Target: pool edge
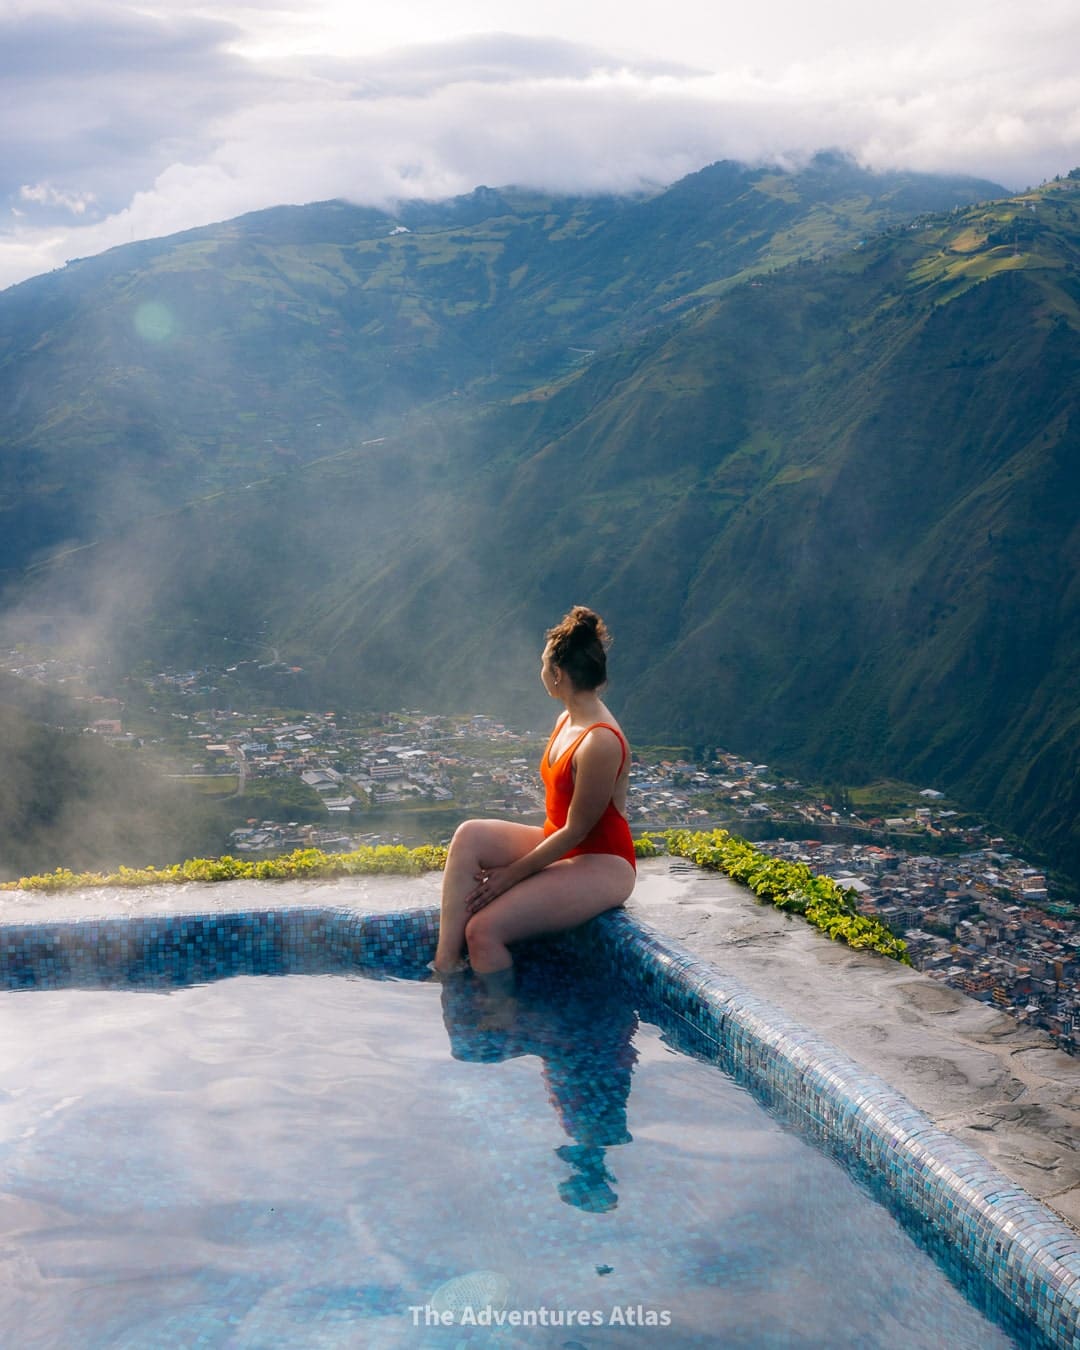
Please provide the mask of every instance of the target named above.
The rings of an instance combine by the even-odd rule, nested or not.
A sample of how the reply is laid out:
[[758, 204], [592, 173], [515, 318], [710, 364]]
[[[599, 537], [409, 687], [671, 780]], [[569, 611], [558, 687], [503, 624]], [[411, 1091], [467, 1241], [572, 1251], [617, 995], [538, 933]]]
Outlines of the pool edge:
[[[753, 1089], [783, 1104], [809, 1135], [832, 1150], [839, 1150], [887, 1186], [898, 1204], [934, 1226], [999, 1294], [1055, 1346], [1080, 1350], [1080, 1237], [1052, 1212], [966, 1144], [941, 1129], [892, 1086], [766, 1000], [748, 992], [739, 981], [642, 920], [617, 909], [559, 939], [637, 984], [646, 996], [660, 1000], [689, 1029], [724, 1051], [725, 1062]], [[139, 949], [161, 946], [183, 964], [225, 938], [268, 946], [294, 943], [301, 953], [317, 948], [368, 972], [418, 973], [434, 953], [438, 911], [433, 907], [381, 912], [330, 906], [158, 915], [0, 925], [0, 974], [11, 988], [12, 973], [30, 961], [74, 981], [99, 969], [103, 958], [122, 965]]]
[[725, 1057], [750, 1086], [785, 1104], [817, 1142], [842, 1149], [885, 1183], [900, 1204], [940, 1230], [1008, 1303], [1019, 1310], [1055, 1347], [1080, 1348], [1080, 1237], [1065, 1222], [961, 1140], [939, 1127], [897, 1089], [765, 999], [758, 997], [712, 963], [625, 911], [613, 911], [576, 932], [575, 941], [647, 990], [662, 992], [672, 1011], [697, 1033], [726, 1048]]

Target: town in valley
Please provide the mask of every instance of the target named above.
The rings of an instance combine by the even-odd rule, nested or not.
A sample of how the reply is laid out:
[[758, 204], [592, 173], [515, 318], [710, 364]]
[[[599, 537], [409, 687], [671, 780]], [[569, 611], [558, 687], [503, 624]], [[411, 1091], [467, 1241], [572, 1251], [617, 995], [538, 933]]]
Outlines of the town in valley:
[[[1065, 1050], [1080, 1054], [1080, 914], [1067, 889], [1021, 855], [1023, 847], [931, 786], [881, 784], [865, 790], [807, 784], [718, 747], [635, 747], [627, 809], [635, 835], [672, 828], [704, 830], [719, 826], [752, 840], [762, 851], [805, 864], [857, 894], [858, 907], [905, 939], [913, 964], [933, 978], [1048, 1033]], [[200, 791], [252, 810], [229, 836], [229, 850], [239, 855], [269, 855], [307, 846], [343, 852], [362, 844], [444, 842], [462, 818], [480, 813], [541, 822], [544, 804], [537, 764], [547, 733], [512, 728], [483, 713], [449, 716], [418, 710], [367, 713], [276, 709], [255, 700], [245, 708], [234, 679], [239, 666], [183, 671], [160, 670], [125, 679], [119, 692], [105, 690], [75, 663], [54, 658], [32, 660], [15, 648], [2, 664], [12, 675], [71, 690], [86, 735], [102, 737], [128, 753], [159, 757], [163, 772], [189, 780]]]

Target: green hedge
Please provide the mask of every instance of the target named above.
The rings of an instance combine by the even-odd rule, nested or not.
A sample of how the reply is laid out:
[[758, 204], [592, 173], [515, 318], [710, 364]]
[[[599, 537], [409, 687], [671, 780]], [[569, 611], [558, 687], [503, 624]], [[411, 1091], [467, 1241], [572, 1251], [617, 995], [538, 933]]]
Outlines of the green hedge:
[[2, 890], [60, 891], [74, 888], [182, 883], [329, 877], [366, 874], [416, 875], [443, 868], [447, 849], [435, 845], [409, 849], [401, 845], [364, 846], [350, 853], [328, 853], [316, 848], [299, 849], [285, 856], [258, 860], [239, 859], [228, 855], [217, 858], [198, 858], [165, 867], [121, 868], [112, 873], [76, 873], [63, 868], [47, 874], [27, 877], [0, 886]]
[[[910, 966], [906, 944], [877, 921], [857, 913], [854, 892], [845, 890], [829, 877], [814, 874], [805, 864], [788, 862], [763, 853], [744, 840], [720, 829], [706, 832], [668, 830], [655, 837], [648, 833], [634, 842], [638, 858], [655, 857], [662, 851], [687, 859], [704, 868], [721, 871], [779, 909], [800, 914], [832, 939], [842, 941], [855, 949], [871, 949]], [[405, 847], [398, 845], [365, 846], [350, 853], [329, 853], [313, 848], [301, 849], [285, 856], [258, 860], [238, 859], [231, 856], [192, 859], [166, 867], [122, 868], [112, 873], [76, 873], [64, 868], [0, 885], [0, 889], [51, 892], [80, 888], [225, 881], [331, 877], [370, 874], [418, 875], [444, 867], [447, 850], [440, 846]]]
[[[751, 889], [761, 899], [787, 912], [797, 913], [834, 940], [841, 941], [858, 950], [873, 950], [910, 966], [906, 943], [891, 933], [882, 923], [857, 912], [855, 891], [844, 889], [830, 877], [814, 874], [806, 864], [777, 859], [753, 847], [750, 843], [721, 829], [706, 832], [670, 830], [659, 835], [670, 855], [683, 857], [706, 869], [721, 871]], [[634, 843], [638, 858], [656, 856], [661, 850], [655, 838], [647, 834]]]

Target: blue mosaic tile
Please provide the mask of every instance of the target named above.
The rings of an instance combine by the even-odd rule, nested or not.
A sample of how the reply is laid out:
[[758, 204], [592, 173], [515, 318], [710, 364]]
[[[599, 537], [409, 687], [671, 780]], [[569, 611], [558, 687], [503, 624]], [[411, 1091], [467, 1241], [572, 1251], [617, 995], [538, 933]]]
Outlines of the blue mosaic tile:
[[833, 1153], [873, 1177], [903, 1212], [933, 1227], [1014, 1308], [1054, 1346], [1080, 1347], [1080, 1241], [1064, 1223], [960, 1141], [944, 1133], [883, 1080], [869, 1074], [822, 1039], [742, 989], [730, 977], [689, 954], [625, 912], [613, 912], [579, 931], [579, 937], [613, 970], [638, 980], [642, 988], [654, 993], [661, 987], [655, 973], [662, 969], [668, 984], [662, 993], [673, 1015], [712, 1028], [721, 1047], [716, 1060]]
[[[731, 977], [622, 911], [613, 911], [548, 946], [556, 959], [561, 943], [630, 985], [675, 1048], [723, 1066], [777, 1112], [869, 1183], [899, 1216], [922, 1224], [928, 1245], [962, 1257], [971, 1277], [984, 1281], [1051, 1345], [1080, 1350], [1080, 1237], [965, 1144], [942, 1131], [885, 1081], [865, 1071], [818, 1036], [739, 986]], [[199, 982], [234, 974], [361, 970], [366, 974], [418, 977], [434, 952], [438, 914], [432, 908], [370, 915], [343, 908], [305, 908], [90, 920], [50, 924], [0, 924], [0, 988], [108, 987], [137, 981], [149, 971], [161, 984]]]

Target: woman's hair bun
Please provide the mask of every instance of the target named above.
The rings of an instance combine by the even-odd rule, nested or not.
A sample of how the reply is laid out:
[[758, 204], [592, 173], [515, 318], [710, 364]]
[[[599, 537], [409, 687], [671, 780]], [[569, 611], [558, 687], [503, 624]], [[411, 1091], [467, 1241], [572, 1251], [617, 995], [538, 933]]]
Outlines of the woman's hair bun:
[[567, 617], [572, 623], [575, 630], [584, 632], [590, 636], [594, 636], [603, 641], [607, 639], [607, 630], [600, 616], [585, 606], [579, 605], [572, 607]]
[[600, 616], [586, 606], [576, 605], [564, 616], [563, 620], [546, 633], [552, 660], [566, 671], [577, 688], [588, 690], [595, 689], [606, 682], [606, 647], [610, 640], [607, 628]]

